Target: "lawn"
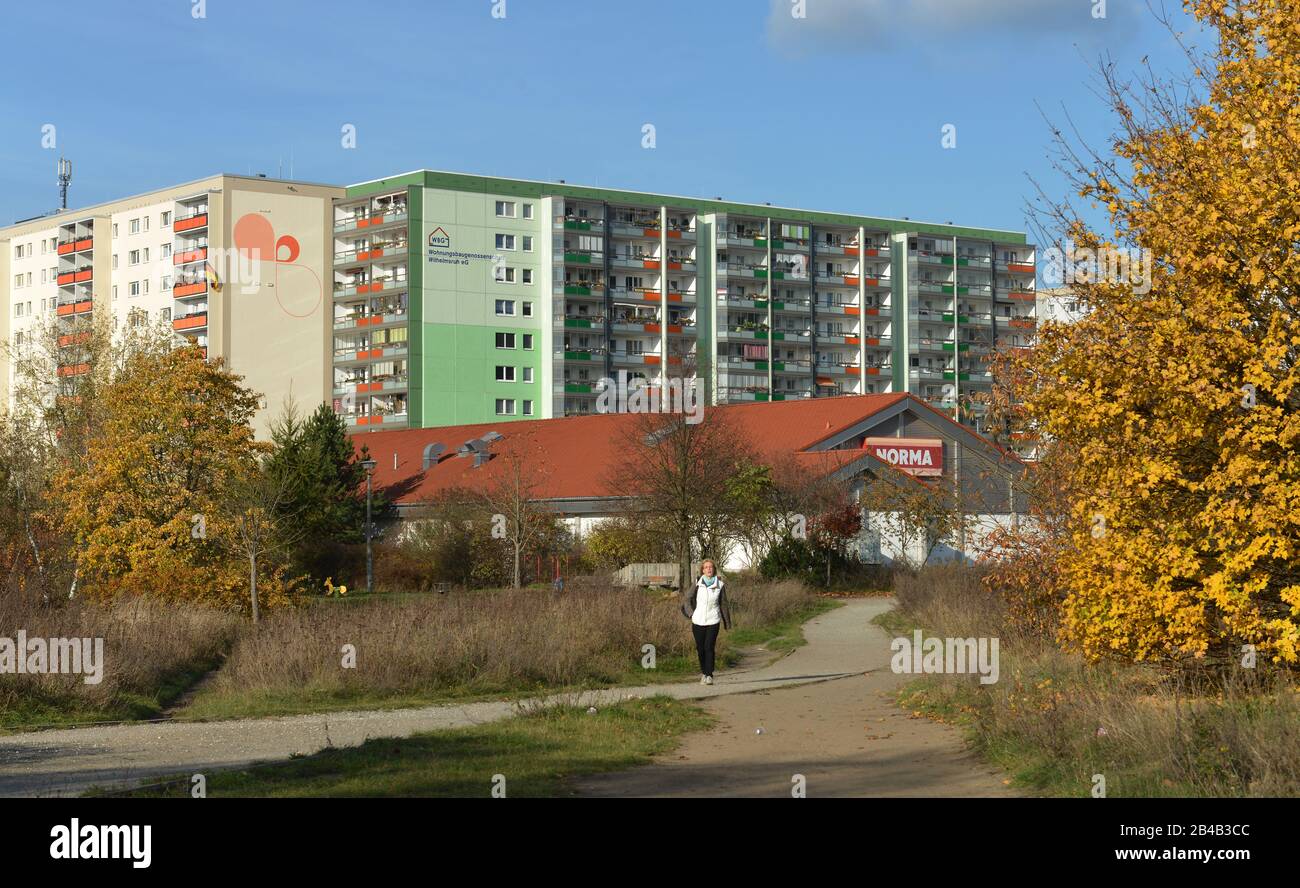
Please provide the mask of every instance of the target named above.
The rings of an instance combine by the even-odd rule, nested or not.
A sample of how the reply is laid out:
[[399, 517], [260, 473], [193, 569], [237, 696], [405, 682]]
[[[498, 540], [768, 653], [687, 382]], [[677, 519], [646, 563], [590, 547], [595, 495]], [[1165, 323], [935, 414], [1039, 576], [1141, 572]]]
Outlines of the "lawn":
[[[603, 707], [593, 714], [583, 707], [555, 705], [489, 724], [424, 733], [403, 739], [375, 739], [357, 747], [330, 749], [288, 762], [207, 774], [207, 797], [367, 797], [490, 798], [503, 777], [506, 797], [551, 797], [569, 795], [574, 777], [628, 768], [648, 761], [651, 756], [674, 749], [683, 733], [710, 728], [713, 719], [697, 705], [661, 696]], [[134, 797], [182, 797], [190, 794], [189, 777], [181, 777], [126, 793]]]

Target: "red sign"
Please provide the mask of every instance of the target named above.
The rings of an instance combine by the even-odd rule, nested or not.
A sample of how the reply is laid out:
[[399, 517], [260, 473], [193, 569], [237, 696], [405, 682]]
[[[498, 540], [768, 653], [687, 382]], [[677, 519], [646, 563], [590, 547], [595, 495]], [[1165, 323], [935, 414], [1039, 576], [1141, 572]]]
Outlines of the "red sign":
[[879, 437], [866, 439], [863, 446], [877, 458], [913, 476], [941, 476], [943, 472], [943, 443], [941, 439]]

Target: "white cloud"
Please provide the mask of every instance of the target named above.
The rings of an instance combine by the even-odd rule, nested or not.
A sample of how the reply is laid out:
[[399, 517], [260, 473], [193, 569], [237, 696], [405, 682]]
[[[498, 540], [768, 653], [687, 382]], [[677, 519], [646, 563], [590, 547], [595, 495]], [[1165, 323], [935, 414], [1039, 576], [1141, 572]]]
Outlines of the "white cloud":
[[[1077, 36], [1078, 42], [1090, 44], [1102, 38], [1103, 29], [1108, 37], [1126, 39], [1141, 0], [804, 0], [802, 19], [791, 15], [797, 0], [772, 0], [767, 27], [769, 38], [776, 47], [797, 54], [815, 50], [871, 53], [887, 51], [900, 41], [910, 41], [927, 35], [948, 38], [956, 34], [982, 38], [999, 34]], [[1105, 18], [1098, 18], [1093, 14], [1099, 3], [1105, 8]]]

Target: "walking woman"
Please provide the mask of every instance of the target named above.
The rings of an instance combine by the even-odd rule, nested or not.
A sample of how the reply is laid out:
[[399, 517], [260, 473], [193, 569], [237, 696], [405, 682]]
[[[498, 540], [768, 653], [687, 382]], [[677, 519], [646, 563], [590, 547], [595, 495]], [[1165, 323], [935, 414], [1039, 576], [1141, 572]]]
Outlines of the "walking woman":
[[717, 573], [715, 562], [706, 559], [701, 566], [701, 574], [682, 608], [682, 613], [691, 620], [693, 633], [702, 674], [701, 684], [712, 685], [717, 639], [721, 625], [731, 629], [730, 612], [725, 590], [725, 582]]

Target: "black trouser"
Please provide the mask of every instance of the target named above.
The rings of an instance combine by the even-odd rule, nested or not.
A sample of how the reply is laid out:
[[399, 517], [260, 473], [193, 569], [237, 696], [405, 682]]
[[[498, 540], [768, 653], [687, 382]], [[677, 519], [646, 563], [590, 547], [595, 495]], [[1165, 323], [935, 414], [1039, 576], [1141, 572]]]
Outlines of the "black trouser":
[[713, 676], [716, 644], [721, 624], [702, 626], [692, 623], [692, 627], [701, 671], [704, 676]]

